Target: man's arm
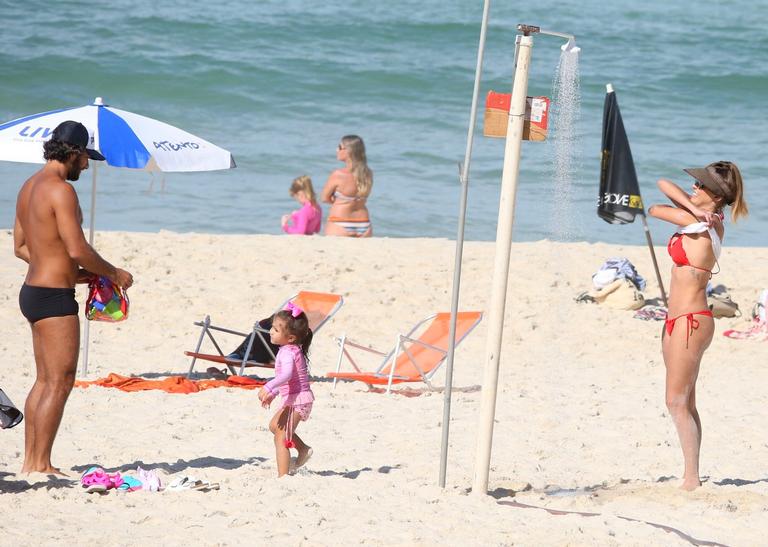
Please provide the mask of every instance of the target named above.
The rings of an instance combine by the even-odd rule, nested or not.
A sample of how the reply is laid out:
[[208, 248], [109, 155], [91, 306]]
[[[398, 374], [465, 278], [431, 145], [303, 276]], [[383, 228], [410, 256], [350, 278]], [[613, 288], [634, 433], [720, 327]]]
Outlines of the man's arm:
[[122, 287], [129, 287], [133, 281], [129, 273], [114, 267], [99, 255], [86, 240], [78, 220], [79, 205], [75, 191], [69, 184], [61, 184], [56, 187], [52, 193], [52, 201], [58, 232], [70, 257], [82, 268], [94, 274], [103, 275], [107, 277], [112, 281]]
[[13, 235], [14, 239], [14, 248], [15, 256], [29, 263], [30, 259], [29, 250], [26, 244], [24, 232], [18, 217], [16, 216]]

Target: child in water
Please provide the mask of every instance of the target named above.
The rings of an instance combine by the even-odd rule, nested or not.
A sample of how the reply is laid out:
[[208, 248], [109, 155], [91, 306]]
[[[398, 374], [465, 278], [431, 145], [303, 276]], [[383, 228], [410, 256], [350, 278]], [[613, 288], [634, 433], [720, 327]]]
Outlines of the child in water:
[[295, 234], [310, 235], [319, 232], [321, 226], [322, 216], [322, 211], [316, 200], [316, 196], [312, 184], [311, 178], [307, 175], [303, 175], [294, 179], [289, 190], [290, 195], [303, 206], [299, 209], [282, 216], [281, 223], [283, 231], [290, 234]]
[[280, 407], [271, 419], [269, 427], [274, 436], [278, 474], [278, 478], [286, 475], [290, 468], [290, 448], [295, 448], [298, 452], [295, 464], [296, 469], [302, 467], [312, 455], [312, 450], [295, 432], [299, 423], [309, 419], [314, 400], [314, 396], [310, 388], [307, 364], [307, 353], [313, 336], [308, 324], [307, 315], [296, 305], [289, 302], [283, 310], [275, 314], [270, 331], [270, 341], [280, 347], [275, 362], [275, 377], [262, 387], [258, 394], [264, 408], [268, 408], [275, 397], [279, 392], [282, 401]]

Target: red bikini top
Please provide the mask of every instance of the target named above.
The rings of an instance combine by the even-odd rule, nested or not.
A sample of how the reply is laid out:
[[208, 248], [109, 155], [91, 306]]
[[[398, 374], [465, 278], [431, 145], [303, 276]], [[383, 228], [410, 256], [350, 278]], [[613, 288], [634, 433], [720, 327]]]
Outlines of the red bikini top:
[[675, 265], [680, 266], [690, 266], [696, 269], [712, 273], [712, 271], [708, 269], [699, 267], [692, 264], [689, 261], [683, 246], [683, 234], [676, 233], [671, 236], [667, 246], [668, 252]]

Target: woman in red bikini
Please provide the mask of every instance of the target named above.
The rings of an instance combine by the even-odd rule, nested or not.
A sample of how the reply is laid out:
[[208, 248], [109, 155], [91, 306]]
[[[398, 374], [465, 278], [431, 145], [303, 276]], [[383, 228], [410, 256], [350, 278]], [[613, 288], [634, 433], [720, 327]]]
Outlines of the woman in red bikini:
[[727, 205], [732, 206], [732, 220], [747, 216], [748, 210], [743, 195], [742, 177], [736, 165], [730, 162], [720, 161], [703, 168], [685, 169], [695, 179], [691, 195], [672, 182], [664, 179], [658, 180], [658, 187], [675, 205], [655, 205], [650, 207], [649, 215], [677, 225], [679, 230], [669, 240], [668, 251], [673, 261], [668, 304], [668, 315], [662, 335], [662, 351], [666, 369], [666, 404], [677, 430], [684, 457], [684, 473], [681, 488], [691, 491], [701, 485], [699, 473], [699, 456], [701, 440], [701, 422], [696, 407], [696, 382], [702, 357], [714, 335], [714, 320], [707, 304], [706, 287], [718, 259], [724, 231], [722, 209]]

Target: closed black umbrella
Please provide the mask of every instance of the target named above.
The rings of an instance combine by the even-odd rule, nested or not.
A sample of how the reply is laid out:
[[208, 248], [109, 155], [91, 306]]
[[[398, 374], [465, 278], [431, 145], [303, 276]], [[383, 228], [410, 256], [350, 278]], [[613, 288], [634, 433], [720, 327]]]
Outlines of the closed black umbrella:
[[641, 216], [658, 283], [665, 306], [667, 305], [666, 293], [661, 279], [644, 208], [632, 155], [615, 92], [610, 84], [608, 84], [604, 105], [600, 183], [597, 211], [599, 217], [611, 224], [623, 224], [632, 223], [637, 215]]

